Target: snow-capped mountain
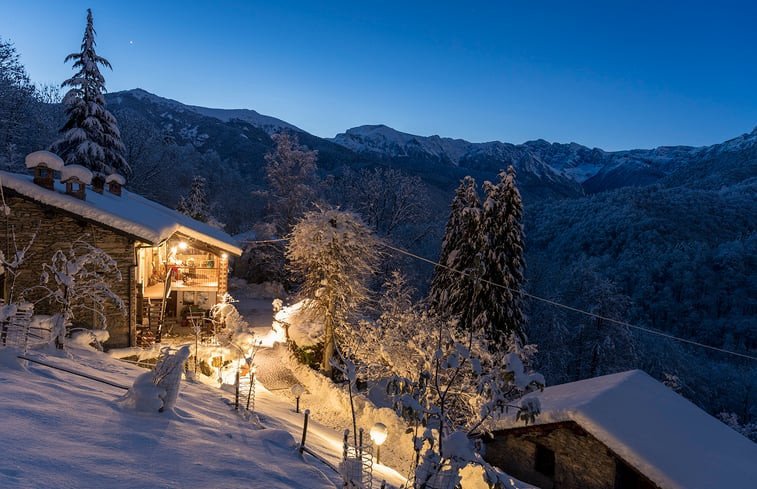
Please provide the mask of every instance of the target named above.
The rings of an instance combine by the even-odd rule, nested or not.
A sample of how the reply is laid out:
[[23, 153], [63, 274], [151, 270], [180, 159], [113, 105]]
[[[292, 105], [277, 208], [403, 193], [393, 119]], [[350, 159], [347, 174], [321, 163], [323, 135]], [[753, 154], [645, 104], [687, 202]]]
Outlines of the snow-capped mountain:
[[399, 168], [417, 175], [446, 192], [455, 186], [463, 175], [470, 174], [479, 179], [494, 179], [498, 171], [512, 165], [516, 168], [523, 198], [572, 197], [630, 186], [644, 186], [656, 182], [683, 167], [727, 153], [735, 155], [757, 151], [757, 130], [720, 144], [704, 147], [672, 146], [611, 152], [574, 143], [551, 143], [540, 139], [519, 144], [496, 141], [479, 143], [439, 136], [419, 136], [398, 131], [385, 125], [365, 125], [352, 128], [329, 139], [316, 137], [282, 120], [247, 109], [218, 109], [187, 105], [137, 89], [106, 95], [108, 106], [118, 118], [123, 132], [129, 132], [128, 121], [136, 117], [159, 130], [162, 136], [181, 145], [190, 145], [203, 154], [215, 152], [221, 160], [245, 171], [253, 181], [261, 179], [264, 154], [275, 147], [270, 135], [283, 130], [295, 131], [300, 143], [319, 151], [319, 167], [325, 171], [337, 170], [343, 166], [373, 166], [377, 164]]
[[459, 159], [471, 149], [473, 143], [460, 139], [443, 138], [438, 136], [423, 137], [397, 131], [385, 125], [364, 125], [350, 129], [345, 133], [338, 134], [332, 141], [358, 153], [371, 152], [382, 154], [386, 156], [401, 158], [422, 155], [430, 155], [450, 163], [457, 165]]
[[301, 132], [302, 130], [293, 125], [274, 117], [264, 115], [250, 109], [231, 109], [209, 108], [190, 105], [186, 105], [174, 100], [161, 97], [150, 93], [142, 89], [138, 88], [121, 92], [114, 94], [115, 97], [129, 95], [156, 105], [163, 106], [170, 110], [179, 112], [190, 111], [204, 116], [211, 117], [223, 122], [228, 122], [234, 120], [238, 120], [243, 121], [263, 130], [270, 135], [285, 130], [291, 130]]
[[569, 180], [581, 185], [586, 192], [591, 193], [627, 186], [640, 186], [652, 183], [670, 174], [685, 165], [726, 152], [744, 151], [757, 146], [757, 128], [752, 132], [722, 143], [706, 147], [666, 146], [656, 148], [609, 152], [596, 148], [589, 148], [575, 143], [563, 144], [538, 140], [516, 145], [500, 142], [473, 143], [463, 140], [433, 136], [427, 137], [403, 133], [382, 125], [358, 126], [337, 135], [332, 141], [361, 154], [370, 154], [393, 158], [410, 158], [437, 159], [440, 163], [473, 169], [495, 171], [508, 165], [513, 165], [521, 172], [527, 172], [546, 180], [561, 184]]

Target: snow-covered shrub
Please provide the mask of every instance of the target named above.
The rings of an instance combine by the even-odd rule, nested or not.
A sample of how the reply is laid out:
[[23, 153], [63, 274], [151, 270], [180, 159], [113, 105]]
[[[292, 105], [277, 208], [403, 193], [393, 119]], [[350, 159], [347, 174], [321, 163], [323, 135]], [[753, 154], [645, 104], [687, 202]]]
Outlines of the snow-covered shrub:
[[71, 331], [70, 338], [67, 343], [70, 345], [72, 344], [84, 348], [93, 348], [99, 351], [103, 351], [102, 344], [108, 340], [110, 335], [107, 330], [76, 329]]
[[164, 403], [163, 399], [166, 393], [165, 389], [155, 384], [153, 380], [153, 372], [149, 371], [138, 376], [131, 387], [126, 394], [117, 401], [123, 408], [143, 412], [147, 412], [152, 413], [159, 412], [163, 409]]
[[50, 262], [44, 264], [41, 276], [41, 284], [28, 290], [28, 294], [42, 290], [42, 300], [48, 300], [59, 305], [60, 311], [55, 320], [51, 341], [61, 346], [74, 318], [74, 310], [81, 310], [95, 314], [100, 329], [106, 329], [107, 323], [105, 312], [106, 303], [111, 302], [122, 314], [126, 315], [126, 307], [120, 297], [111, 290], [105, 276], [109, 275], [121, 281], [121, 275], [116, 262], [104, 251], [82, 240], [75, 240], [66, 251], [58, 250], [54, 252]]
[[[518, 398], [529, 391], [543, 387], [545, 381], [541, 375], [527, 372], [518, 353], [491, 352], [488, 346], [488, 338], [481, 332], [461, 331], [456, 324], [433, 316], [421, 305], [413, 305], [403, 287], [401, 277], [395, 276], [387, 288], [385, 313], [376, 322], [366, 321], [361, 324], [361, 333], [344, 339], [358, 368], [357, 374], [376, 380], [388, 378], [387, 392], [391, 396], [395, 410], [413, 427], [414, 447], [416, 452], [415, 487], [424, 487], [427, 482], [457, 484], [459, 471], [471, 463], [482, 465], [487, 482], [492, 485], [505, 480], [505, 475], [487, 465], [476, 451], [468, 447], [468, 436], [489, 432], [497, 418], [511, 413], [528, 423], [539, 413], [539, 402], [517, 403]], [[520, 346], [515, 335], [509, 341], [517, 352], [526, 353], [533, 349]]]
[[162, 405], [158, 410], [161, 412], [168, 410], [172, 410], [175, 404], [179, 391], [181, 376], [184, 369], [184, 365], [190, 354], [190, 347], [185, 345], [172, 354], [170, 346], [163, 348], [154, 371], [152, 380], [155, 385], [164, 391], [163, 395], [158, 395], [162, 401]]

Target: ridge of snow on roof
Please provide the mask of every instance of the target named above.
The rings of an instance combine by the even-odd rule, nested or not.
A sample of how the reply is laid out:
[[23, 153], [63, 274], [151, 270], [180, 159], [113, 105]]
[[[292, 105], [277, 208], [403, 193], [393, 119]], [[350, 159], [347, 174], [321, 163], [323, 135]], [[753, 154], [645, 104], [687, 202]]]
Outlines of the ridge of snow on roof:
[[58, 208], [127, 233], [151, 244], [157, 244], [167, 239], [175, 233], [179, 232], [238, 256], [242, 254], [237, 242], [226, 233], [162, 205], [123, 189], [121, 197], [105, 192], [101, 194], [89, 192], [85, 201], [65, 194], [63, 185], [56, 181], [54, 191], [46, 189], [34, 183], [30, 176], [0, 171], [0, 184], [38, 202]]
[[28, 154], [25, 158], [25, 166], [29, 169], [39, 166], [40, 163], [44, 163], [47, 167], [59, 172], [64, 165], [64, 161], [57, 155], [51, 152], [44, 150], [40, 150]]
[[61, 174], [61, 181], [65, 182], [74, 177], [75, 177], [81, 182], [87, 185], [90, 184], [93, 177], [93, 173], [88, 169], [82, 166], [73, 164], [63, 166], [60, 170]]
[[115, 182], [123, 186], [126, 184], [126, 179], [122, 175], [115, 173], [108, 175], [105, 180], [106, 183]]
[[[540, 400], [542, 412], [536, 419], [537, 425], [568, 421], [574, 421], [608, 447], [624, 460], [664, 489], [708, 489], [714, 487], [753, 487], [757, 478], [757, 445], [708, 414], [689, 401], [640, 370], [633, 370], [620, 373], [548, 387], [541, 393], [530, 394], [526, 397], [536, 396]], [[497, 429], [523, 427], [510, 420], [501, 420]]]

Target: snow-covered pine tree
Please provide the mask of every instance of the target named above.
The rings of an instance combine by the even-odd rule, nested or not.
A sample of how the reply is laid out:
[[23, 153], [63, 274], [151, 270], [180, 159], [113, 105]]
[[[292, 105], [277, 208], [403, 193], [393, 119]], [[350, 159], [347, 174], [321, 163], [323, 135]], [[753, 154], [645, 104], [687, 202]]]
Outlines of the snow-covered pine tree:
[[177, 205], [176, 210], [197, 220], [203, 222], [207, 222], [211, 216], [206, 189], [206, 179], [201, 176], [195, 176], [192, 182], [192, 186], [189, 194], [185, 197], [181, 197]]
[[486, 244], [484, 259], [486, 264], [481, 289], [481, 296], [487, 316], [487, 322], [485, 329], [491, 348], [498, 348], [504, 345], [507, 338], [514, 333], [523, 341], [524, 308], [521, 289], [524, 281], [524, 237], [522, 225], [522, 204], [520, 194], [515, 184], [515, 169], [511, 166], [505, 171], [500, 171], [499, 176], [500, 182], [494, 185], [489, 182], [484, 183], [485, 198], [483, 208], [482, 230]]
[[480, 287], [479, 277], [483, 275], [482, 249], [485, 243], [481, 231], [482, 208], [477, 192], [475, 181], [472, 177], [466, 176], [457, 189], [451, 205], [451, 209], [443, 240], [440, 261], [441, 266], [436, 267], [429, 294], [429, 300], [432, 307], [439, 314], [447, 317], [457, 316], [459, 320], [459, 328], [470, 331], [480, 323], [478, 316], [481, 311], [477, 304]]
[[73, 77], [63, 82], [62, 86], [72, 87], [63, 98], [68, 120], [60, 131], [64, 135], [50, 147], [68, 164], [77, 164], [101, 173], [117, 172], [125, 175], [130, 173], [130, 168], [123, 156], [124, 149], [116, 119], [106, 108], [103, 93], [105, 89], [105, 81], [97, 65], [101, 65], [112, 68], [108, 60], [95, 53], [95, 33], [91, 9], [87, 9], [87, 22], [80, 52], [70, 54], [65, 58], [66, 62], [74, 60], [73, 68], [79, 70]]

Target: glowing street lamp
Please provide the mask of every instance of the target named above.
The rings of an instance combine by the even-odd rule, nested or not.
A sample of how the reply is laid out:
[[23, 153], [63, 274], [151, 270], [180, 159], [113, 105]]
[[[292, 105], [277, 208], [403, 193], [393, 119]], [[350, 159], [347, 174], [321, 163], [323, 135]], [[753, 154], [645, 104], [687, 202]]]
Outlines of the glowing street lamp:
[[370, 431], [370, 436], [371, 440], [375, 443], [377, 447], [376, 456], [376, 463], [380, 465], [380, 446], [386, 441], [387, 437], [387, 427], [383, 423], [377, 422], [372, 427]]
[[303, 394], [305, 390], [303, 386], [299, 384], [296, 384], [292, 386], [291, 391], [294, 396], [295, 396], [296, 400], [296, 413], [299, 413], [299, 403], [301, 395]]

